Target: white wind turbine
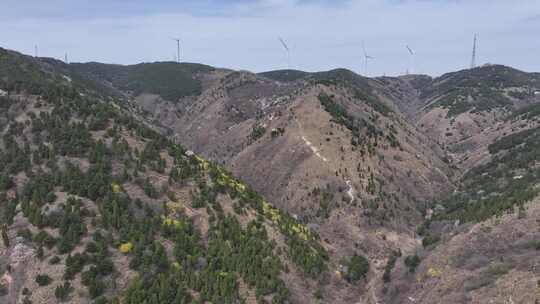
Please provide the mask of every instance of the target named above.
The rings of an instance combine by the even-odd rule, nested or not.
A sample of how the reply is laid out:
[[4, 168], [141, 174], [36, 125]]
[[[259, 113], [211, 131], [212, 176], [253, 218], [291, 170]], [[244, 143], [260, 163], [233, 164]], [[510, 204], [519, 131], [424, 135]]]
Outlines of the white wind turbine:
[[368, 60], [375, 59], [375, 58], [367, 54], [367, 53], [364, 42], [362, 40], [362, 46], [364, 54], [365, 66], [365, 76], [369, 75], [368, 74]]
[[406, 46], [406, 47], [409, 53], [409, 67], [407, 71], [407, 74], [413, 74], [414, 72], [414, 58], [415, 54], [413, 50], [407, 45]]
[[287, 68], [290, 69], [290, 50], [288, 46], [284, 40], [280, 37], [278, 37], [278, 38], [280, 42], [284, 48], [286, 52], [287, 56]]

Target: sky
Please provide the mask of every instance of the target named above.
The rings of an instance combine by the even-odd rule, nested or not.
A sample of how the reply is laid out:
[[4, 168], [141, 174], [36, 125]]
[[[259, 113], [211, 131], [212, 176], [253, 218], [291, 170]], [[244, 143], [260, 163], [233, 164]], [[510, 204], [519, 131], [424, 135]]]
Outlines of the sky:
[[[182, 61], [204, 63], [212, 66], [257, 72], [289, 68], [310, 71], [319, 71], [337, 68], [346, 68], [367, 76], [402, 75], [407, 71], [435, 76], [470, 67], [474, 34], [478, 33], [477, 62], [509, 65], [522, 70], [540, 72], [540, 0], [175, 0], [22, 0], [2, 0], [0, 11], [0, 46], [32, 55], [37, 44], [39, 56], [63, 59], [67, 52], [69, 62], [85, 62], [92, 61], [123, 64], [175, 60], [176, 44], [171, 37], [181, 38]], [[290, 62], [285, 50], [279, 41], [281, 36], [290, 49]], [[368, 55], [373, 57], [365, 67], [363, 44]], [[416, 54], [412, 57], [406, 48], [407, 44]]]

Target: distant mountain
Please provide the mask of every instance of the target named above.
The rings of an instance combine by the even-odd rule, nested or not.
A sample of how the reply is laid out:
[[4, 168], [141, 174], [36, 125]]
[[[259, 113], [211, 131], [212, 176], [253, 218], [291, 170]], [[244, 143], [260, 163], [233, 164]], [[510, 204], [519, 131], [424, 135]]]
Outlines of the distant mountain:
[[287, 82], [295, 81], [308, 76], [310, 73], [302, 71], [296, 70], [278, 70], [274, 71], [271, 71], [267, 72], [259, 73], [260, 76], [268, 78], [274, 80], [278, 81]]
[[160, 95], [163, 98], [171, 101], [175, 101], [183, 97], [194, 95], [199, 95], [201, 92], [201, 81], [197, 79], [197, 74], [214, 71], [214, 68], [200, 64], [167, 62], [157, 62], [155, 63], [145, 63], [125, 66], [121, 65], [94, 63], [75, 63], [69, 65], [69, 70], [83, 76], [100, 83], [106, 84], [114, 88], [129, 94], [136, 95], [146, 92]]

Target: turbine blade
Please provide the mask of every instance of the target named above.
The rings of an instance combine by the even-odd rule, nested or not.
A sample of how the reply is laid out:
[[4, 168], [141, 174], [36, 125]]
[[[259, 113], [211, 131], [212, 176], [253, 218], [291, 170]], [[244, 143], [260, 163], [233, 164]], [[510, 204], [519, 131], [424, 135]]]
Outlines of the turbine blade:
[[278, 37], [278, 38], [282, 45], [285, 49], [287, 51], [289, 51], [289, 49], [287, 45], [284, 40], [280, 37]]
[[406, 47], [411, 55], [414, 55], [414, 53], [412, 49], [407, 45]]

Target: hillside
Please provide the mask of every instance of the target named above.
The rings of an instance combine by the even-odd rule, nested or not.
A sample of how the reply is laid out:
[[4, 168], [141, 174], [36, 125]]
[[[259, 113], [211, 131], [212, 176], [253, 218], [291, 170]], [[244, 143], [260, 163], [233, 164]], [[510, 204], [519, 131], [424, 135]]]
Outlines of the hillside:
[[1, 303], [120, 303], [147, 303], [153, 301], [168, 303], [266, 301], [283, 304], [293, 298], [295, 302], [311, 302], [317, 277], [330, 269], [327, 252], [316, 233], [272, 205], [221, 167], [187, 151], [156, 132], [127, 110], [122, 100], [108, 99], [61, 74], [40, 60], [0, 49], [2, 67], [10, 67], [0, 71], [0, 88], [10, 94], [1, 99], [2, 112], [1, 184], [2, 242], [0, 246]]
[[[399, 303], [405, 299], [397, 280], [393, 283], [384, 283], [390, 265], [409, 263], [415, 253], [420, 254], [419, 267], [424, 267], [423, 256], [431, 256], [431, 246], [447, 246], [453, 235], [466, 232], [458, 223], [485, 221], [509, 212], [535, 197], [536, 175], [522, 179], [513, 179], [534, 163], [528, 148], [504, 154], [510, 160], [521, 154], [529, 162], [516, 164], [489, 153], [498, 141], [509, 141], [512, 147], [521, 143], [503, 138], [537, 127], [536, 112], [535, 75], [500, 66], [487, 66], [478, 69], [455, 72], [436, 78], [420, 75], [368, 79], [343, 69], [317, 73], [307, 73], [296, 71], [275, 71], [256, 75], [245, 72], [224, 71], [212, 79], [198, 97], [184, 98], [174, 104], [150, 93], [137, 96], [132, 100], [144, 109], [153, 123], [162, 127], [162, 131], [197, 152], [224, 165], [275, 204], [317, 231], [329, 248], [330, 261], [338, 265], [342, 259], [355, 254], [365, 255], [375, 267], [364, 284], [370, 302], [385, 299]], [[338, 289], [324, 288], [324, 300], [348, 303], [354, 302], [342, 295], [353, 295], [352, 286], [342, 286]], [[441, 135], [446, 125], [455, 123], [463, 133], [452, 142], [449, 128]], [[466, 108], [458, 111], [460, 96], [468, 96]], [[501, 175], [506, 177], [493, 186], [486, 184]], [[474, 117], [472, 123], [466, 124], [461, 120]], [[508, 167], [496, 166], [501, 162], [510, 163]], [[475, 205], [477, 197], [488, 197]], [[459, 229], [451, 228], [457, 218]], [[508, 100], [499, 105], [497, 99]], [[409, 280], [406, 271], [403, 280]], [[400, 277], [400, 265], [396, 275]]]
[[415, 254], [404, 258], [410, 261], [408, 265], [397, 262], [391, 272], [387, 277], [385, 287], [380, 290], [384, 303], [403, 303], [404, 299], [417, 303], [537, 303], [540, 299], [540, 271], [538, 267], [540, 260], [540, 238], [538, 218], [540, 218], [540, 197], [536, 198], [530, 202], [522, 205], [525, 211], [504, 213], [500, 216], [476, 223], [459, 226], [452, 229], [453, 223], [442, 224], [435, 222], [431, 224], [432, 230], [446, 228], [443, 236], [433, 244], [425, 241], [426, 249], [419, 249]]
[[540, 235], [538, 227], [538, 212], [539, 208], [538, 187], [540, 176], [537, 171], [538, 157], [537, 141], [538, 133], [538, 74], [523, 72], [502, 66], [487, 66], [479, 68], [447, 74], [420, 88], [416, 102], [426, 105], [414, 115], [418, 119], [417, 125], [426, 135], [440, 143], [448, 153], [452, 165], [459, 173], [454, 176], [457, 187], [452, 194], [435, 200], [424, 223], [418, 229], [423, 246], [416, 249], [413, 255], [405, 256], [405, 265], [396, 264], [395, 269], [387, 274], [385, 287], [379, 290], [387, 303], [401, 303], [405, 296], [415, 302], [430, 303], [536, 303], [540, 298], [537, 265]]
[[183, 97], [200, 94], [202, 89], [201, 81], [195, 76], [199, 73], [210, 72], [216, 69], [205, 65], [186, 63], [178, 64], [174, 62], [157, 62], [155, 63], [145, 63], [127, 66], [100, 63], [70, 64], [67, 69], [74, 73], [88, 78], [96, 82], [105, 84], [111, 87], [132, 95], [138, 95], [144, 92], [160, 95], [163, 98], [174, 102]]
[[534, 127], [535, 123], [531, 121], [511, 121], [507, 119], [520, 110], [540, 101], [540, 95], [534, 92], [540, 91], [540, 80], [535, 73], [527, 73], [504, 66], [492, 65], [446, 74], [433, 80], [430, 84], [422, 89], [419, 97], [424, 105], [423, 109], [417, 112], [417, 126], [431, 138], [435, 140], [448, 151], [454, 161], [455, 165], [461, 168], [469, 168], [485, 161], [486, 152], [485, 148], [494, 141], [508, 134], [516, 132], [520, 129]]
[[67, 64], [51, 59], [30, 57], [0, 48], [0, 89], [10, 94], [1, 98], [0, 207], [3, 240], [0, 244], [0, 302], [68, 303], [533, 303], [540, 300], [538, 257], [540, 231], [538, 224], [540, 173], [538, 147], [540, 135], [538, 75], [502, 66], [487, 66], [450, 73], [434, 78], [424, 75], [366, 78], [344, 69], [313, 73], [291, 70], [272, 71], [260, 74], [169, 62], [124, 66], [95, 63]]
[[[330, 262], [344, 268], [343, 261], [356, 254], [366, 256], [373, 265], [383, 265], [387, 256], [397, 250], [415, 248], [417, 241], [414, 235], [415, 227], [422, 222], [422, 212], [435, 197], [454, 188], [448, 177], [452, 174], [445, 161], [444, 153], [432, 142], [416, 130], [395, 107], [381, 83], [342, 69], [333, 71], [307, 74], [295, 79], [286, 78], [287, 70], [258, 75], [245, 72], [225, 71], [206, 86], [198, 97], [186, 97], [177, 102], [170, 102], [153, 94], [144, 93], [133, 98], [133, 102], [149, 113], [147, 119], [188, 148], [225, 166], [272, 202], [319, 233], [329, 249]], [[352, 284], [342, 284], [339, 276], [332, 276], [330, 285], [323, 289], [324, 300], [347, 303], [353, 302], [356, 286]]]
[[[410, 261], [408, 267], [399, 266], [386, 278], [387, 284], [381, 291], [388, 303], [401, 303], [404, 295], [424, 303], [439, 301], [443, 303], [484, 303], [488, 301], [498, 303], [536, 303], [540, 298], [540, 271], [537, 266], [540, 261], [540, 225], [539, 221], [540, 199], [538, 186], [540, 182], [538, 139], [540, 135], [540, 129], [536, 127], [515, 132], [494, 141], [485, 148], [490, 155], [484, 163], [468, 170], [459, 180], [459, 185], [454, 193], [436, 201], [426, 220], [417, 230], [422, 237], [422, 248], [417, 248], [414, 254], [407, 257]], [[535, 106], [522, 110], [514, 119], [536, 121]]]

